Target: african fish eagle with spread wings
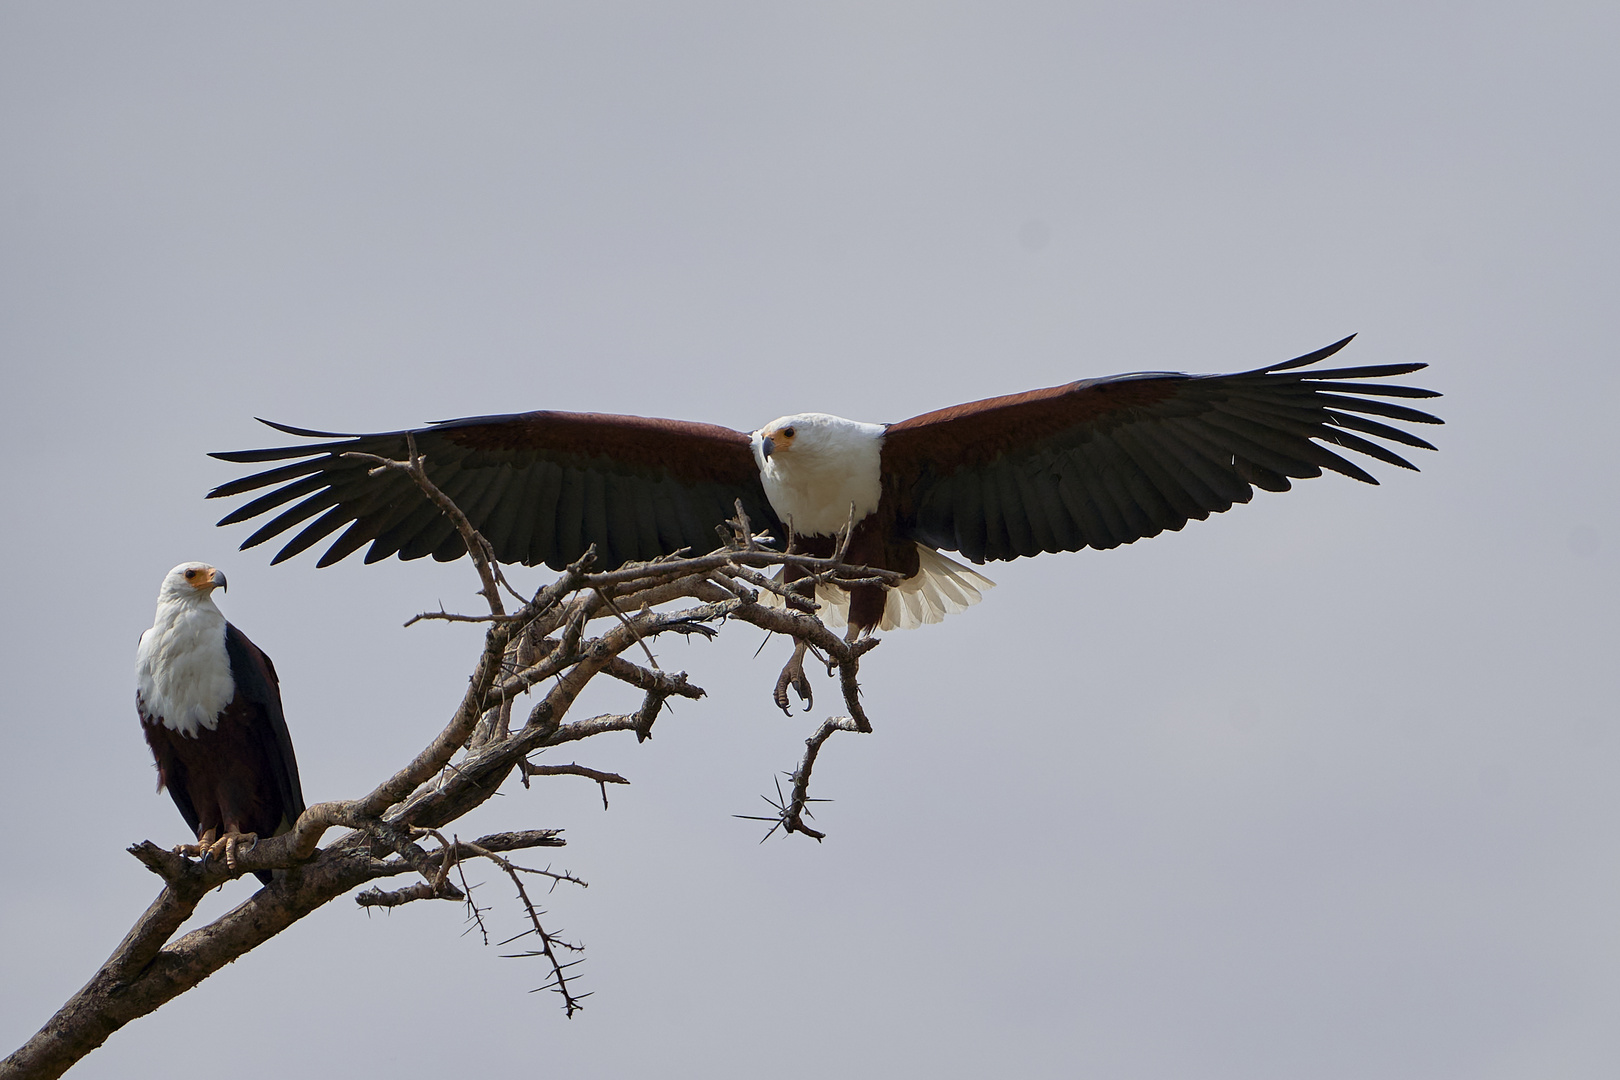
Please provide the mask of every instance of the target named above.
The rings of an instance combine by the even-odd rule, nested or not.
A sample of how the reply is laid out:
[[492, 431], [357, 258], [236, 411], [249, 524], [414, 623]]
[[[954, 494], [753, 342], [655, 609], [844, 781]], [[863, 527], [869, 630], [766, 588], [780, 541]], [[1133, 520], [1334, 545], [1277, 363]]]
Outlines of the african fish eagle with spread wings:
[[[159, 773], [159, 791], [166, 787], [199, 843], [176, 849], [206, 858], [223, 854], [234, 870], [237, 844], [287, 832], [305, 809], [294, 752], [283, 714], [278, 678], [270, 659], [225, 618], [211, 597], [214, 589], [227, 587], [223, 573], [201, 562], [187, 562], [172, 569], [162, 581], [153, 626], [142, 633], [137, 652], [137, 709]], [[257, 871], [260, 881], [270, 884], [272, 872]]]
[[1434, 391], [1376, 381], [1421, 370], [1424, 363], [1317, 369], [1352, 339], [1346, 338], [1314, 353], [1240, 374], [1207, 375], [1149, 372], [1094, 379], [951, 407], [885, 426], [811, 412], [785, 416], [751, 433], [700, 423], [626, 416], [543, 411], [452, 420], [411, 431], [352, 436], [269, 424], [289, 434], [335, 441], [212, 455], [236, 463], [292, 461], [217, 487], [209, 497], [230, 496], [278, 485], [222, 518], [220, 525], [244, 521], [295, 501], [242, 543], [249, 548], [311, 519], [274, 557], [279, 563], [347, 526], [317, 562], [327, 566], [370, 544], [365, 560], [460, 557], [462, 537], [407, 476], [343, 455], [352, 452], [403, 460], [411, 434], [433, 483], [458, 504], [503, 562], [563, 568], [593, 544], [606, 565], [713, 547], [716, 526], [732, 515], [735, 499], [780, 541], [790, 528], [807, 554], [830, 555], [837, 532], [855, 520], [846, 561], [903, 574], [898, 587], [870, 584], [818, 598], [844, 606], [851, 633], [933, 622], [976, 601], [987, 580], [938, 552], [954, 550], [976, 564], [1050, 552], [1114, 548], [1251, 500], [1254, 487], [1277, 492], [1328, 469], [1374, 485], [1378, 480], [1324, 443], [1410, 470], [1416, 466], [1369, 437], [1431, 450], [1429, 442], [1373, 417], [1431, 425], [1439, 418], [1383, 398], [1434, 398]]

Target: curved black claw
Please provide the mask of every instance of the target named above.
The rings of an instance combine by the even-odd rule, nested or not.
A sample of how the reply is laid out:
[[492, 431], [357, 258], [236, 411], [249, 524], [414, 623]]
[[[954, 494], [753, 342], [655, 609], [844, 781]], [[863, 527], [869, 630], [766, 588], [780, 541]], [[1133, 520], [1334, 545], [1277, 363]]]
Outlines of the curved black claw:
[[[196, 844], [178, 846], [173, 849], [174, 853], [197, 858], [199, 867], [205, 871], [215, 858], [222, 857], [228, 867], [233, 873], [237, 871], [236, 859], [239, 853], [250, 852], [256, 848], [259, 837], [254, 833], [229, 832], [216, 838], [216, 830], [208, 829], [199, 837]], [[249, 846], [241, 847], [244, 843]]]
[[212, 847], [216, 840], [216, 832], [212, 828], [197, 837], [197, 842], [193, 844], [178, 845], [172, 849], [173, 853], [183, 856], [197, 858], [201, 867], [206, 869], [210, 856]]
[[804, 671], [803, 660], [808, 643], [801, 641], [796, 644], [793, 655], [783, 669], [777, 681], [773, 694], [774, 703], [788, 716], [792, 715], [788, 693], [789, 687], [797, 694], [806, 713], [813, 707], [813, 695], [811, 685]]

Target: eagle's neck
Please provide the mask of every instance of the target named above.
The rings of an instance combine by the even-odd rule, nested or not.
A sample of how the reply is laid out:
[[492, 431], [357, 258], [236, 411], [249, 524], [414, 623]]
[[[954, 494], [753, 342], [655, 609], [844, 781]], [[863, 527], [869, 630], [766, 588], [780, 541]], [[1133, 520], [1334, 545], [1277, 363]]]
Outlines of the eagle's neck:
[[154, 625], [142, 634], [137, 653], [137, 704], [145, 723], [159, 723], [184, 735], [195, 737], [201, 728], [215, 729], [219, 716], [235, 695], [235, 686], [225, 645], [226, 619], [210, 598], [162, 596], [159, 600]]
[[856, 523], [877, 510], [881, 494], [880, 458], [885, 426], [863, 423], [825, 414], [806, 413], [776, 421], [776, 425], [790, 423], [796, 432], [792, 447], [765, 457], [758, 433], [752, 442], [764, 490], [776, 514], [801, 535], [834, 535], [849, 522], [852, 504]]

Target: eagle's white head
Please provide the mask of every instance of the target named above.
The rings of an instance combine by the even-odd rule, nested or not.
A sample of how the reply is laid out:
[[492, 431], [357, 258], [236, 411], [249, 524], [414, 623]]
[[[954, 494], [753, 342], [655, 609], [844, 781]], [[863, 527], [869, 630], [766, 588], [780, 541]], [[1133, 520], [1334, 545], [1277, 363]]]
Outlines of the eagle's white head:
[[210, 602], [213, 589], [227, 589], [225, 574], [215, 568], [202, 562], [186, 562], [175, 567], [164, 577], [159, 594], [159, 604], [171, 603], [192, 604]]
[[880, 458], [885, 426], [863, 423], [821, 413], [805, 413], [782, 417], [751, 434], [751, 445], [767, 497], [776, 513], [802, 535], [835, 535], [849, 520], [853, 503], [856, 522], [876, 511], [881, 493]]
[[226, 619], [212, 600], [212, 592], [227, 585], [223, 573], [202, 562], [186, 562], [168, 572], [160, 587], [154, 624], [142, 634], [137, 652], [137, 703], [144, 716], [186, 734], [196, 736], [199, 727], [214, 729], [220, 713], [234, 696], [235, 686], [225, 646]]

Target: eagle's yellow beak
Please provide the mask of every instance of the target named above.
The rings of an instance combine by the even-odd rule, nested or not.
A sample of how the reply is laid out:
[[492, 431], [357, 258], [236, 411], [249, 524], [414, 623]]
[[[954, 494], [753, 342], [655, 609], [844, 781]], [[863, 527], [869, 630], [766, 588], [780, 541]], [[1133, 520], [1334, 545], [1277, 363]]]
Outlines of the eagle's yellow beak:
[[224, 574], [215, 568], [209, 566], [186, 570], [185, 575], [186, 582], [194, 589], [205, 592], [217, 588], [226, 589], [226, 579]]

